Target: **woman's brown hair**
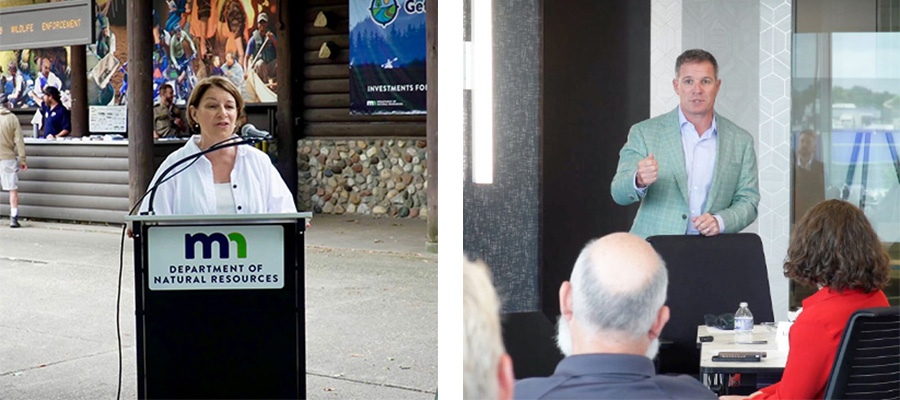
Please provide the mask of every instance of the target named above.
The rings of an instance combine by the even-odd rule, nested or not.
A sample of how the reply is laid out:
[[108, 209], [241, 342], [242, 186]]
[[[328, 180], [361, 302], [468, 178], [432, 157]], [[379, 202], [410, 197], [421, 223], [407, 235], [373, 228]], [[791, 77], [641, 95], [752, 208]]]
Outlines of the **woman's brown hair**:
[[194, 129], [195, 122], [191, 119], [190, 107], [198, 108], [201, 100], [206, 91], [210, 88], [215, 87], [225, 90], [234, 97], [236, 107], [238, 114], [235, 122], [237, 127], [243, 124], [245, 116], [244, 100], [240, 93], [239, 89], [229, 80], [222, 76], [211, 76], [202, 80], [196, 85], [191, 93], [188, 103], [188, 111], [186, 117], [190, 128]]
[[826, 200], [816, 205], [805, 214], [797, 224], [793, 233], [784, 266], [784, 275], [800, 284], [814, 287], [818, 285], [829, 287], [834, 290], [860, 289], [868, 293], [882, 288], [888, 283], [890, 259], [865, 214], [858, 207], [841, 200]]

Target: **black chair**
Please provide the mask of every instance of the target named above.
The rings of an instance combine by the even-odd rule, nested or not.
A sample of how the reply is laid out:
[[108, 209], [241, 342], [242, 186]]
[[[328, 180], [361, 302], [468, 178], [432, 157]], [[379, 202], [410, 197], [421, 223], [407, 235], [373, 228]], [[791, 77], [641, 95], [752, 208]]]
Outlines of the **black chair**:
[[900, 399], [900, 306], [872, 308], [858, 310], [852, 314], [843, 335], [825, 390], [824, 399]]
[[749, 233], [725, 234], [709, 237], [694, 235], [654, 236], [647, 239], [662, 257], [667, 266], [669, 277], [667, 303], [672, 315], [660, 338], [670, 341], [670, 345], [659, 349], [659, 373], [699, 374], [700, 353], [696, 343], [697, 326], [705, 324], [704, 314], [734, 313], [739, 307], [739, 302], [748, 302], [756, 323], [774, 321], [766, 264], [761, 240], [756, 234]]
[[513, 362], [514, 374], [516, 379], [522, 379], [532, 377], [544, 377], [552, 375], [557, 365], [564, 358], [555, 344], [556, 329], [552, 321], [541, 312], [518, 312], [518, 313], [501, 314], [502, 333], [504, 345]]

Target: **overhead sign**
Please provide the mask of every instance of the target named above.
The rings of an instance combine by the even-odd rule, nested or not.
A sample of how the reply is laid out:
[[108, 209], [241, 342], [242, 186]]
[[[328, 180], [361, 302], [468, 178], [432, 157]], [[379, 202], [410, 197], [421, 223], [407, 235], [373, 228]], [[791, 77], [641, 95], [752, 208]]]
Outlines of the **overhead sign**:
[[182, 227], [152, 227], [148, 229], [148, 286], [150, 290], [218, 290], [253, 289], [280, 289], [284, 287], [284, 231], [282, 226], [275, 225], [259, 226], [236, 225], [232, 226]]
[[77, 45], [85, 45], [93, 42], [92, 2], [88, 0], [69, 0], [69, 1], [0, 8], [0, 51], [27, 48], [38, 48]]

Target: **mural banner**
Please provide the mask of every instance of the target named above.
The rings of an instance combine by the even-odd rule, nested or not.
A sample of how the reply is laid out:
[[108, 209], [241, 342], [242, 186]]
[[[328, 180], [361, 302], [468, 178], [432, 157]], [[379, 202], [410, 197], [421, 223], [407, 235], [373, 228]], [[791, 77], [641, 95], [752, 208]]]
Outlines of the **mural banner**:
[[158, 87], [168, 82], [175, 90], [175, 105], [185, 105], [197, 81], [208, 76], [221, 75], [230, 79], [239, 89], [247, 103], [273, 103], [277, 101], [277, 65], [276, 48], [277, 38], [273, 30], [280, 17], [277, 2], [266, 0], [154, 0], [153, 21], [154, 54], [153, 59], [154, 101], [158, 95]]
[[425, 0], [350, 0], [350, 114], [426, 114], [426, 35]]
[[71, 99], [69, 93], [70, 86], [69, 65], [70, 60], [68, 47], [51, 47], [39, 49], [23, 49], [4, 51], [0, 51], [0, 94], [4, 95], [11, 103], [12, 108], [17, 109], [21, 108], [38, 109], [43, 102], [43, 91], [46, 86], [54, 86], [61, 90], [61, 101], [66, 107], [70, 106]]

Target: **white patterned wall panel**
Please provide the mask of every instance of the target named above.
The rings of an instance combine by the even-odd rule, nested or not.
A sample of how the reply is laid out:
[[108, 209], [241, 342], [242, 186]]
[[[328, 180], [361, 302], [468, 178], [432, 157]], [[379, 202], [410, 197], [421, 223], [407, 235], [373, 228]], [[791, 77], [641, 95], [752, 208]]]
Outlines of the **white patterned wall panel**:
[[759, 209], [759, 231], [765, 250], [776, 320], [786, 320], [788, 305], [788, 282], [783, 273], [783, 263], [789, 241], [790, 189], [790, 138], [792, 9], [791, 0], [760, 0], [760, 38], [759, 61], [760, 65], [759, 118], [759, 143], [760, 189], [762, 198]]
[[[758, 19], [759, 7], [756, 0], [683, 0], [683, 49], [699, 48], [711, 52], [717, 59], [719, 66], [718, 76], [723, 81], [715, 105], [716, 111], [748, 131], [753, 137], [758, 139], [758, 95], [760, 83], [758, 54], [759, 42], [759, 24]], [[755, 232], [757, 227], [751, 226], [746, 230]]]
[[678, 98], [673, 89], [671, 82], [674, 77], [674, 66], [676, 57], [683, 51], [681, 38], [682, 26], [682, 0], [654, 0], [651, 4], [651, 18], [650, 71], [651, 75], [650, 79], [650, 116], [653, 117], [670, 111], [678, 105]]

